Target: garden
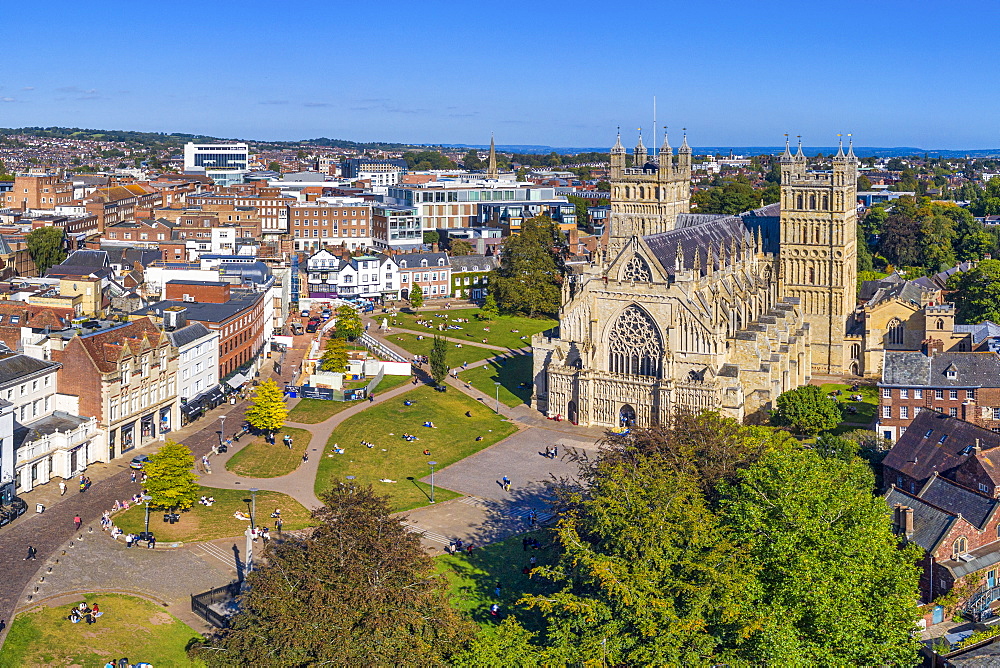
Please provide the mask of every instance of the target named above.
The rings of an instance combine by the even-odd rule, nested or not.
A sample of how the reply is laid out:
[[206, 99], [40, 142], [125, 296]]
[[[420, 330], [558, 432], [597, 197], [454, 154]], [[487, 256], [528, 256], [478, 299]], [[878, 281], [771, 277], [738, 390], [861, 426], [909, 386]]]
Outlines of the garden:
[[[331, 487], [334, 477], [342, 481], [349, 475], [355, 476], [355, 484], [373, 486], [379, 493], [388, 495], [394, 511], [404, 511], [430, 503], [430, 486], [419, 481], [431, 472], [427, 461], [436, 461], [439, 470], [513, 434], [517, 429], [488, 407], [458, 391], [439, 392], [427, 385], [371, 408], [344, 421], [331, 435], [319, 465], [315, 489], [318, 496]], [[459, 496], [456, 492], [437, 488], [435, 498], [440, 501]], [[418, 440], [406, 441], [403, 434], [414, 435]], [[432, 423], [434, 428], [422, 426], [426, 422]]]

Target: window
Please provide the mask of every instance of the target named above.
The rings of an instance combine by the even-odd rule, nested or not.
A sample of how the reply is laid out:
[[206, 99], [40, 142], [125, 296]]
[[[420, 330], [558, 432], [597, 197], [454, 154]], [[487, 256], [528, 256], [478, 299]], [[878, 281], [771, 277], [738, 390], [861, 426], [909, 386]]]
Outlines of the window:
[[898, 318], [894, 318], [887, 324], [887, 343], [890, 345], [902, 345], [904, 340], [904, 327], [902, 322]]
[[958, 390], [950, 390], [949, 393], [949, 398], [952, 400], [957, 400], [958, 398]]
[[966, 399], [969, 400], [975, 400], [976, 398], [976, 391], [973, 389], [968, 389], [970, 390], [966, 390]]
[[907, 406], [901, 406], [900, 409], [900, 419], [908, 419], [909, 417], [909, 407]]
[[950, 436], [947, 434], [943, 435], [942, 435], [938, 441], [938, 444], [944, 444]]
[[940, 390], [935, 390], [935, 398], [940, 400], [944, 398], [943, 394], [943, 390], [938, 389]]
[[953, 556], [965, 554], [968, 550], [968, 542], [965, 536], [957, 538], [953, 545]]
[[1000, 420], [1000, 407], [994, 407], [993, 409], [992, 407], [993, 419], [996, 420]]
[[906, 389], [900, 389], [900, 398], [903, 399], [907, 399], [908, 397], [908, 390]]
[[883, 388], [882, 391], [882, 397], [887, 398], [891, 398], [891, 389], [889, 388]]
[[949, 408], [949, 416], [952, 417], [957, 417], [958, 412], [956, 408]]
[[886, 418], [891, 418], [892, 416], [892, 407], [890, 406], [884, 406], [882, 407], [883, 417]]
[[923, 397], [923, 393], [922, 389], [914, 389], [914, 398], [917, 399], [922, 399]]

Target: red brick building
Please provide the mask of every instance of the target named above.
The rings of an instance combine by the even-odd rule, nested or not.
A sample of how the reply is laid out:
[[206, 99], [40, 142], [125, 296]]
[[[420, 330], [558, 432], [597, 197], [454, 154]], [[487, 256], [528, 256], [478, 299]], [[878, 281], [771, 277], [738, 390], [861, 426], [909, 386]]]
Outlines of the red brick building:
[[70, 203], [73, 198], [73, 187], [72, 183], [61, 181], [58, 176], [49, 174], [28, 174], [16, 176], [12, 190], [5, 193], [3, 197], [4, 205], [10, 208], [31, 209], [53, 209], [57, 206]]

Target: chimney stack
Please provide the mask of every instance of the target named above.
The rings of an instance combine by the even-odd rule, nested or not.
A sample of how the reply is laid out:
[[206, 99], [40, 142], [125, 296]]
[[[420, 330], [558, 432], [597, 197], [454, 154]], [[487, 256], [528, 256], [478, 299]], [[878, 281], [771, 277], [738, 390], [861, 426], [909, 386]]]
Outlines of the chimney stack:
[[975, 442], [973, 449], [973, 454], [979, 454], [982, 450], [981, 445], [981, 441], [978, 437], [977, 439], [976, 437]]
[[943, 352], [944, 345], [942, 340], [927, 338], [922, 343], [923, 351], [926, 356], [932, 357], [936, 354], [944, 353]]
[[911, 537], [914, 531], [913, 507], [905, 507], [902, 509], [904, 517], [904, 527], [903, 525], [904, 532], [907, 538]]
[[892, 523], [894, 532], [898, 533], [902, 530], [902, 526], [903, 520], [901, 516], [902, 512], [902, 504], [896, 503], [893, 509], [893, 516]]

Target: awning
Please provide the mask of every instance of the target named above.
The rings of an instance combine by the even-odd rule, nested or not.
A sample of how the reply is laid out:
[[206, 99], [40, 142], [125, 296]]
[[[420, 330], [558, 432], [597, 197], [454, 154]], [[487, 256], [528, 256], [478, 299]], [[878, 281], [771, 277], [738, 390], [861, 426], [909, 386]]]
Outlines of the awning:
[[242, 374], [238, 373], [225, 382], [233, 389], [238, 389], [244, 385], [249, 379]]
[[192, 417], [201, 413], [205, 409], [200, 400], [195, 399], [188, 402], [180, 407], [182, 412], [189, 417]]
[[225, 397], [223, 391], [220, 386], [217, 385], [204, 393], [205, 401], [211, 403], [217, 404], [223, 401]]

